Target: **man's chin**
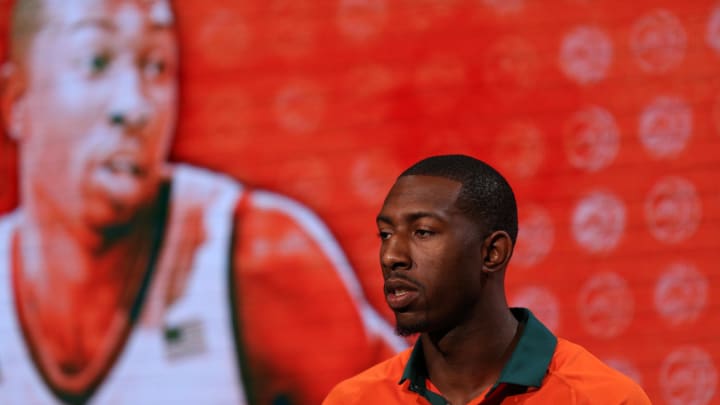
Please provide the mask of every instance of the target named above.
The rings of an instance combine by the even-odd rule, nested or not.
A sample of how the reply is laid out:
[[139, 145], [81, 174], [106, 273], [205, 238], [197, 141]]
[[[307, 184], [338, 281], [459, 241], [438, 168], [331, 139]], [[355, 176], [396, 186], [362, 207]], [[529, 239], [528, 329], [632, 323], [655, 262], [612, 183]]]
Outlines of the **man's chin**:
[[395, 333], [399, 336], [404, 337], [408, 337], [416, 334], [420, 332], [415, 329], [411, 328], [407, 328], [397, 325], [396, 324]]
[[427, 322], [422, 320], [409, 320], [401, 319], [401, 317], [396, 314], [396, 318], [395, 333], [400, 336], [406, 337], [420, 333], [425, 332], [428, 326]]

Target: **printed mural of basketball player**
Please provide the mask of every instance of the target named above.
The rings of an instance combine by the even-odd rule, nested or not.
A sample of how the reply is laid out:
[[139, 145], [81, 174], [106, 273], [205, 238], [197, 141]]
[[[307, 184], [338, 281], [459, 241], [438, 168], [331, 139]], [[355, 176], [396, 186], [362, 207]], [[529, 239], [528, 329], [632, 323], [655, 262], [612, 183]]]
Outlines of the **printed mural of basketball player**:
[[12, 15], [10, 58], [4, 69], [2, 110], [6, 131], [18, 144], [20, 206], [0, 220], [0, 404], [55, 403], [318, 403], [334, 383], [399, 350], [404, 343], [366, 302], [346, 257], [323, 223], [301, 204], [274, 193], [250, 188], [215, 172], [166, 161], [177, 117], [178, 89], [178, 48], [171, 4], [164, 0], [17, 0]]

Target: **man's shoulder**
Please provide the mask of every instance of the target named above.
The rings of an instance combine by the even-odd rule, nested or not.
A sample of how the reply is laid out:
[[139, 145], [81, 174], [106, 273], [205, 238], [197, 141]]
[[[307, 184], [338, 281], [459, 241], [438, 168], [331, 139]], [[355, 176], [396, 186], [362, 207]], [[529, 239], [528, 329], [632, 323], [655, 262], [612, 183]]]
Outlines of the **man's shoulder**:
[[648, 397], [639, 385], [629, 377], [614, 369], [599, 359], [582, 346], [558, 337], [558, 344], [549, 368], [548, 379], [552, 379], [571, 390], [581, 403], [584, 403], [584, 399], [604, 398], [605, 403], [650, 404]]
[[378, 398], [383, 391], [390, 391], [399, 389], [399, 382], [402, 376], [406, 364], [413, 348], [409, 348], [363, 371], [358, 374], [339, 383], [332, 389], [323, 402], [323, 405], [349, 404], [364, 403], [366, 399]]
[[573, 377], [580, 376], [586, 379], [598, 379], [609, 382], [628, 383], [633, 383], [631, 379], [608, 365], [602, 361], [582, 346], [573, 342], [562, 338], [558, 338], [558, 344], [550, 366], [550, 372], [555, 373], [561, 376]]

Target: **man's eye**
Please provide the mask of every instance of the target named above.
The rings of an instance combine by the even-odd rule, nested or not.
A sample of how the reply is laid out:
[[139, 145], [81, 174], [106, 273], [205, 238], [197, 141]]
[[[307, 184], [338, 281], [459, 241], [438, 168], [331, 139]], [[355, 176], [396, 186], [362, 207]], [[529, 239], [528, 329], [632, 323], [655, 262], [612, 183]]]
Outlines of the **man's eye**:
[[420, 237], [423, 238], [431, 236], [435, 233], [431, 231], [423, 229], [419, 229], [415, 231], [415, 234]]
[[390, 236], [391, 234], [388, 232], [387, 232], [382, 231], [378, 232], [378, 237], [382, 240], [387, 240]]

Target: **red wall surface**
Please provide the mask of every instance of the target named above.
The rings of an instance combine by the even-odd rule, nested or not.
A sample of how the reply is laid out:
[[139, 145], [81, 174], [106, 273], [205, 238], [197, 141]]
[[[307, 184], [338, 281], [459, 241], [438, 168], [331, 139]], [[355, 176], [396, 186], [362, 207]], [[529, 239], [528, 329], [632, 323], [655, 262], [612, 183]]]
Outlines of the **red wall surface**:
[[[250, 184], [286, 194], [308, 205], [325, 221], [346, 252], [372, 304], [391, 321], [393, 316], [385, 306], [377, 256], [378, 246], [374, 218], [396, 175], [410, 163], [434, 153], [465, 153], [487, 161], [505, 174], [517, 193], [520, 213], [520, 237], [508, 274], [507, 290], [511, 305], [528, 306], [559, 335], [578, 342], [640, 383], [656, 404], [708, 404], [720, 402], [717, 385], [720, 360], [720, 268], [717, 261], [720, 228], [720, 3], [711, 1], [525, 0], [456, 0], [216, 1], [184, 0], [176, 4], [181, 47], [181, 105], [171, 158], [222, 172]], [[5, 138], [0, 149], [0, 208], [7, 212], [17, 204], [15, 146]]]

